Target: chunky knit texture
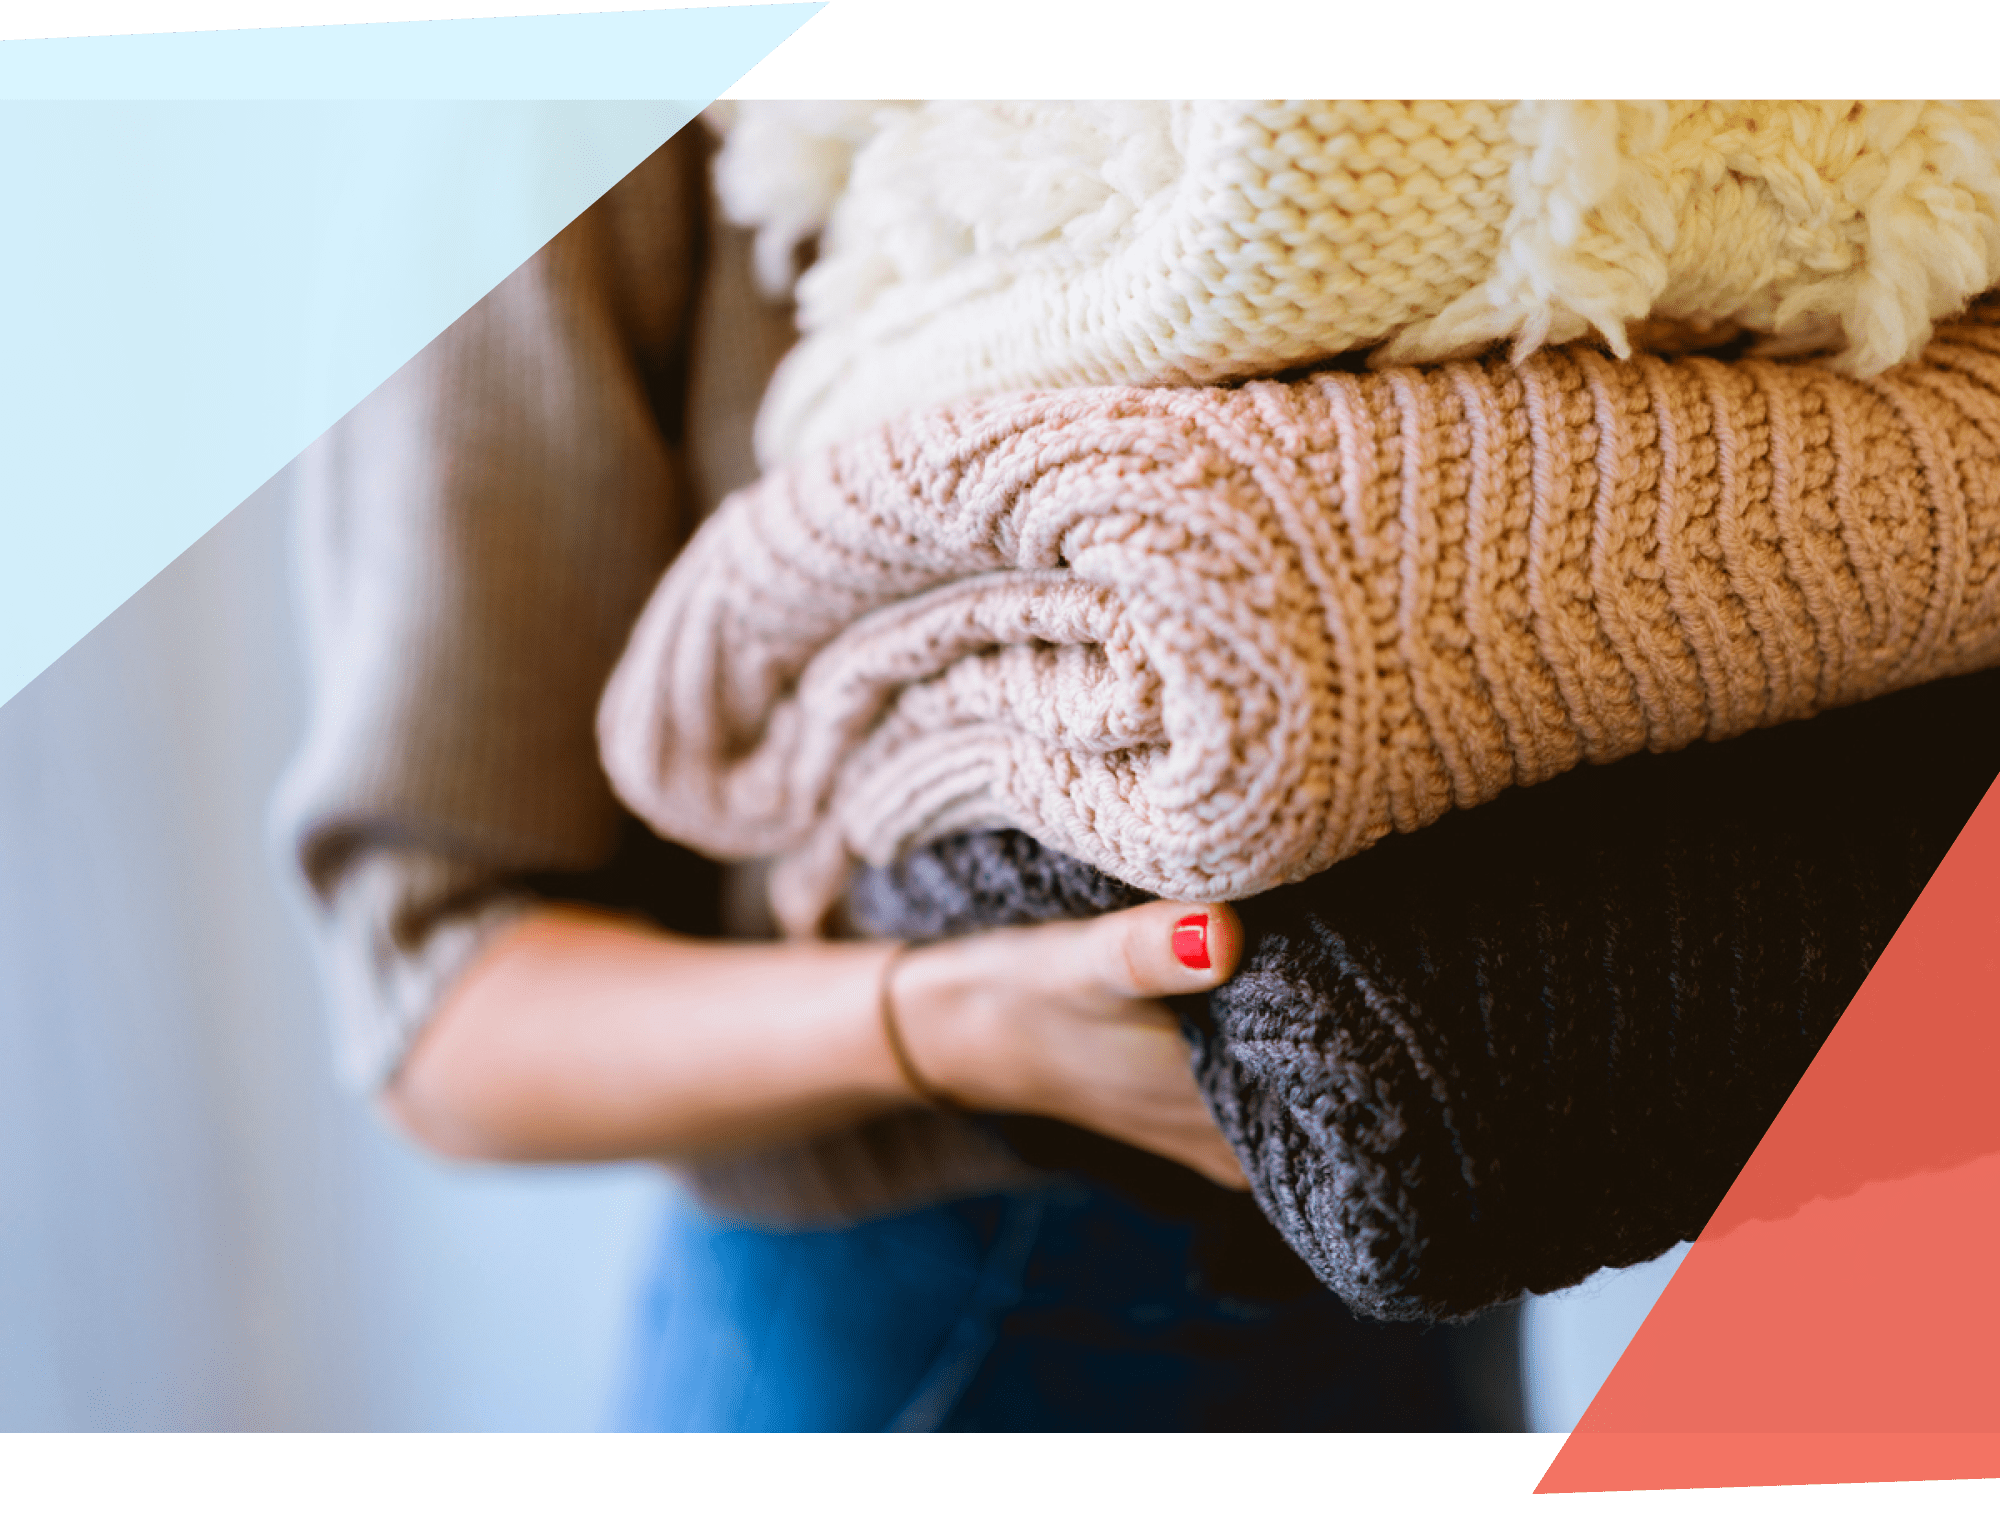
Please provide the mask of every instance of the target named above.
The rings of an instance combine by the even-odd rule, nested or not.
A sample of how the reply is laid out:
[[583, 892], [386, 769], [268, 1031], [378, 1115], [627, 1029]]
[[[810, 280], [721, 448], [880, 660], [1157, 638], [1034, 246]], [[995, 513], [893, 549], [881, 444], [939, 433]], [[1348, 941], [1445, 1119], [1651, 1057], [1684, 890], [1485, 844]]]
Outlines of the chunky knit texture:
[[1840, 368], [1865, 375], [1916, 356], [1933, 321], [2000, 280], [2000, 112], [1992, 104], [1928, 102], [1216, 102], [742, 103], [729, 108], [716, 185], [731, 216], [756, 227], [766, 279], [784, 281], [794, 246], [817, 233], [819, 257], [797, 286], [802, 343], [776, 375], [759, 423], [759, 455], [772, 465], [905, 411], [979, 393], [1094, 384], [1194, 384], [1249, 377], [1381, 344], [1385, 362], [1438, 361], [1511, 337], [1523, 349], [1599, 334], [1621, 355], [1637, 321], [1747, 327], [1785, 348], [1837, 349]]
[[[1700, 1230], [2000, 766], [2000, 673], [1988, 672], [1679, 754], [1584, 770], [1383, 845], [1325, 874], [1243, 904], [1247, 956], [1233, 981], [1182, 1008], [1203, 1093], [1250, 1175], [1258, 1205], [1320, 1278], [1359, 1310], [1386, 1317], [1457, 1317], [1519, 1293], [1569, 1286], [1600, 1266], [1637, 1263]], [[857, 878], [849, 904], [862, 929], [917, 937], [1105, 911], [1143, 896], [1012, 831], [960, 835]]]
[[2000, 304], [1990, 299], [1941, 330], [1921, 361], [1862, 383], [1803, 362], [1613, 359], [1579, 344], [1526, 359], [1199, 389], [1101, 389], [1001, 398], [914, 416], [770, 476], [723, 504], [660, 583], [599, 710], [600, 743], [615, 789], [660, 834], [720, 857], [784, 854], [773, 897], [789, 930], [812, 930], [839, 892], [852, 858], [878, 864], [952, 831], [1010, 825], [1139, 889], [1186, 899], [1237, 898], [1309, 876], [1379, 840], [1574, 767], [1731, 735], [2000, 660]]

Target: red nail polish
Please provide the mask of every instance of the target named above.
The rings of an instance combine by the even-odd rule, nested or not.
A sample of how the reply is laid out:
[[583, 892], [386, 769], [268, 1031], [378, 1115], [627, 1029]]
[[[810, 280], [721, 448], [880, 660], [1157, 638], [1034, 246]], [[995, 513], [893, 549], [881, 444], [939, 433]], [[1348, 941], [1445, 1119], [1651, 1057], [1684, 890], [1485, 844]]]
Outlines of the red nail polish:
[[1172, 933], [1172, 948], [1177, 959], [1190, 969], [1205, 970], [1210, 964], [1207, 936], [1208, 918], [1207, 914], [1192, 914], [1177, 922]]

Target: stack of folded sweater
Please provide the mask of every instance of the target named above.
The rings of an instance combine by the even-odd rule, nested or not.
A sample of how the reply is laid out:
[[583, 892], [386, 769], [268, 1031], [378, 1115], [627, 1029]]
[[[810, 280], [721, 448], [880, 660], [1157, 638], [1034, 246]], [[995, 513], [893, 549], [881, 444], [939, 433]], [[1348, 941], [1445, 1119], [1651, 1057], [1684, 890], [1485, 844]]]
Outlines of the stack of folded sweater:
[[1237, 978], [1185, 1012], [1201, 1084], [1268, 1217], [1327, 1284], [1368, 1313], [1446, 1318], [1652, 1254], [1699, 1229], [2000, 763], [1994, 680], [1935, 681], [2000, 664], [2000, 301], [1976, 297], [2000, 280], [2000, 114], [1943, 103], [1393, 104], [740, 108], [717, 176], [733, 208], [764, 226], [774, 276], [803, 235], [821, 242], [799, 289], [803, 339], [765, 401], [765, 479], [723, 504], [661, 583], [603, 700], [600, 740], [618, 792], [662, 834], [721, 857], [779, 856], [774, 895], [787, 928], [807, 933], [842, 908], [863, 929], [922, 937], [1171, 898], [1242, 899], [1251, 944]]

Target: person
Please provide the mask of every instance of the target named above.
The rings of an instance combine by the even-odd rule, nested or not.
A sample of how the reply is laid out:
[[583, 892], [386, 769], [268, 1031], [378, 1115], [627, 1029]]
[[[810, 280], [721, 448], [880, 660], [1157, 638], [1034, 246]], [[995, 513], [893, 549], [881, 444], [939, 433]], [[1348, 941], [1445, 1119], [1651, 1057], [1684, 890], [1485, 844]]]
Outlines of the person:
[[637, 1325], [619, 1424], [636, 1428], [1107, 1427], [1402, 1429], [1483, 1424], [1452, 1336], [1357, 1322], [1274, 1240], [1198, 1093], [1166, 997], [1215, 987], [1238, 961], [1242, 931], [1228, 906], [1155, 903], [1097, 919], [981, 934], [909, 950], [870, 939], [776, 940], [753, 865], [718, 869], [654, 839], [618, 807], [597, 765], [592, 725], [597, 697], [641, 603], [693, 519], [750, 476], [749, 417], [790, 329], [750, 286], [747, 238], [715, 220], [705, 195], [706, 142], [693, 126], [645, 162], [347, 416], [298, 462], [299, 566], [315, 688], [309, 731], [279, 793], [278, 817], [312, 900], [350, 1073], [413, 1140], [449, 1158], [514, 1161], [659, 1160], [679, 1175]]

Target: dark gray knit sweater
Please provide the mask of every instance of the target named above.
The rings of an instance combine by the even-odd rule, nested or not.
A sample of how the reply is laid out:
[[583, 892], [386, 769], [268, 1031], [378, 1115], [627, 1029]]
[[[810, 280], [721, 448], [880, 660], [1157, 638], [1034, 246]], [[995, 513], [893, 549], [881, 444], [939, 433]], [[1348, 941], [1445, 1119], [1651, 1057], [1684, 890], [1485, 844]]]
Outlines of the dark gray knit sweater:
[[[1385, 843], [1310, 880], [1240, 903], [1249, 943], [1237, 976], [1210, 995], [1181, 1003], [1201, 1089], [1249, 1175], [1258, 1207], [1320, 1279], [1361, 1312], [1387, 1318], [1461, 1318], [1502, 1299], [1569, 1286], [1599, 1267], [1634, 1264], [1699, 1231], [2000, 767], [2000, 671], [1937, 684], [1734, 740], [1572, 773]], [[850, 916], [860, 930], [917, 938], [1106, 911], [1145, 897], [1013, 831], [950, 838], [853, 883]], [[1086, 1163], [1090, 1138], [1071, 1133], [1063, 1146]]]

